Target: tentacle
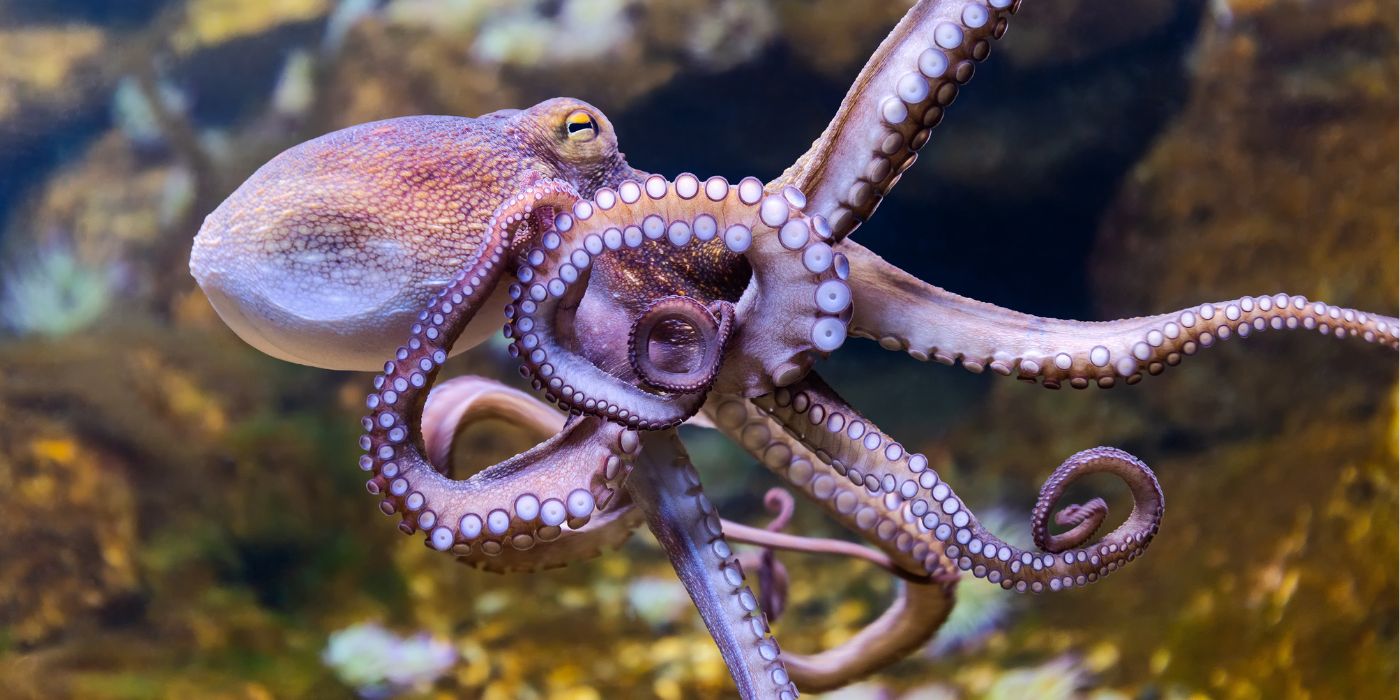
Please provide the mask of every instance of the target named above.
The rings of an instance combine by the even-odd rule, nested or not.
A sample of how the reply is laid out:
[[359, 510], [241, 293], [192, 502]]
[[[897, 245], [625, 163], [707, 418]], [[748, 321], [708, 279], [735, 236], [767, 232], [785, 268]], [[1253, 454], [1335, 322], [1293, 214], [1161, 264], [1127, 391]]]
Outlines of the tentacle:
[[878, 548], [878, 553], [851, 543], [796, 537], [754, 529], [738, 529], [733, 539], [778, 549], [856, 556], [894, 573], [907, 583], [889, 609], [846, 643], [811, 656], [788, 654], [797, 660], [788, 670], [799, 687], [810, 692], [835, 688], [865, 676], [904, 657], [929, 641], [953, 608], [956, 569], [943, 554], [943, 544], [933, 538], [913, 509], [916, 485], [892, 491], [869, 488], [831, 470], [820, 455], [793, 436], [803, 434], [788, 428], [758, 405], [762, 398], [749, 401], [730, 396], [717, 396], [707, 405], [706, 412], [717, 426], [773, 472], [819, 504], [831, 516]]
[[644, 520], [644, 514], [631, 501], [625, 489], [618, 492], [611, 503], [600, 507], [586, 522], [576, 527], [561, 528], [556, 540], [537, 539], [526, 550], [511, 546], [498, 549], [478, 547], [454, 550], [457, 560], [471, 567], [495, 573], [526, 573], [560, 568], [591, 559], [621, 547]]
[[645, 240], [665, 239], [678, 248], [719, 239], [732, 251], [747, 257], [755, 276], [736, 308], [737, 329], [730, 345], [736, 348], [716, 385], [737, 385], [763, 392], [798, 379], [816, 356], [831, 352], [844, 341], [850, 296], [843, 280], [849, 269], [824, 240], [826, 230], [800, 212], [806, 200], [795, 188], [765, 197], [760, 182], [750, 177], [735, 186], [716, 176], [704, 181], [684, 173], [672, 184], [656, 174], [643, 182], [625, 181], [617, 190], [601, 189], [592, 200], [578, 201], [570, 212], [556, 216], [555, 229], [542, 236], [537, 247], [528, 250], [510, 293], [514, 301], [508, 311], [507, 335], [514, 339], [510, 350], [522, 359], [522, 371], [548, 398], [569, 410], [599, 416], [640, 430], [674, 427], [696, 412], [704, 400], [703, 394], [652, 393], [632, 385], [586, 359], [577, 348], [590, 339], [575, 336], [573, 317], [583, 295], [592, 259], [624, 247], [635, 248]]
[[435, 385], [424, 405], [421, 427], [426, 453], [432, 464], [445, 474], [452, 475], [455, 471], [449, 462], [455, 435], [475, 422], [493, 419], [505, 421], [525, 429], [536, 439], [542, 441], [564, 429], [566, 416], [528, 394], [488, 378], [468, 375], [453, 378]]
[[855, 313], [851, 328], [853, 334], [878, 340], [886, 349], [904, 349], [919, 360], [933, 359], [948, 365], [961, 361], [965, 368], [979, 373], [985, 369], [1058, 388], [1064, 383], [1079, 389], [1095, 384], [1106, 389], [1121, 381], [1134, 385], [1145, 374], [1156, 374], [1220, 340], [1272, 329], [1308, 329], [1339, 337], [1354, 336], [1395, 350], [1400, 343], [1400, 319], [1340, 307], [1285, 294], [1250, 296], [1153, 316], [1106, 322], [1086, 322], [1049, 319], [1019, 313], [953, 294], [921, 281], [850, 241], [840, 246], [851, 258]]
[[[782, 516], [763, 530], [723, 521], [724, 530], [732, 541], [764, 547], [759, 573], [761, 583], [767, 569], [782, 573], [782, 565], [774, 556], [774, 549], [861, 558], [883, 568], [905, 580], [899, 585], [896, 599], [880, 616], [843, 643], [831, 649], [809, 655], [786, 652], [784, 658], [791, 678], [803, 691], [822, 692], [844, 686], [875, 672], [922, 646], [937, 632], [950, 611], [956, 575], [915, 577], [898, 567], [882, 552], [843, 541], [795, 536], [778, 532], [787, 521]], [[776, 621], [786, 601], [761, 584], [759, 594], [771, 621]], [[776, 493], [785, 499], [785, 512], [790, 516], [792, 505], [791, 496], [781, 489], [772, 489], [764, 496], [767, 504]]]
[[[852, 310], [847, 278], [850, 271], [846, 257], [830, 248], [831, 233], [825, 219], [801, 213], [808, 202], [802, 192], [790, 186], [761, 199], [755, 231], [767, 227], [767, 235], [754, 235], [751, 246], [743, 252], [754, 274], [735, 309], [739, 324], [730, 354], [714, 386], [717, 391], [753, 396], [796, 381], [808, 372], [815, 360], [833, 352], [844, 343]], [[747, 200], [760, 188], [757, 180], [747, 177], [738, 188], [739, 199]], [[734, 242], [744, 246], [743, 236]]]
[[428, 533], [428, 545], [463, 557], [498, 554], [509, 546], [521, 550], [558, 537], [564, 527], [581, 528], [599, 507], [606, 507], [626, 476], [639, 443], [635, 433], [594, 418], [579, 420], [538, 447], [459, 482], [439, 473], [425, 457], [419, 420], [429, 391], [457, 336], [473, 317], [503, 268], [509, 231], [527, 216], [572, 202], [577, 197], [566, 183], [545, 180], [508, 199], [494, 214], [488, 226], [490, 245], [432, 300], [411, 330], [411, 338], [374, 380], [375, 391], [366, 399], [371, 414], [365, 417], [360, 467], [375, 474], [366, 485], [371, 494], [384, 496], [380, 506], [384, 514], [402, 514], [400, 529], [409, 534], [421, 529]]
[[[942, 544], [931, 538], [912, 508], [916, 485], [889, 491], [833, 473], [825, 464], [830, 459], [800, 441], [801, 433], [785, 425], [759, 404], [766, 399], [747, 400], [733, 396], [717, 396], [707, 405], [706, 412], [716, 426], [777, 476], [822, 507], [829, 515], [885, 554], [894, 567], [915, 578], [925, 577], [930, 572], [951, 573], [954, 567], [943, 557]], [[780, 390], [781, 395], [790, 397], [790, 391]]]
[[776, 621], [786, 609], [788, 597], [790, 578], [785, 566], [776, 557], [772, 550], [764, 549], [759, 554], [756, 572], [760, 610], [772, 621]]
[[[367, 439], [361, 439], [369, 452], [360, 465], [377, 473], [366, 485], [371, 494], [382, 495], [381, 509], [386, 515], [402, 514], [401, 530], [410, 535], [420, 528], [428, 533], [428, 545], [477, 564], [512, 547], [520, 551], [558, 538], [566, 527], [577, 530], [587, 524], [597, 510], [607, 509], [630, 469], [637, 444], [636, 433], [593, 417], [578, 419], [558, 434], [529, 451], [488, 468], [464, 480], [450, 479], [432, 467], [408, 432], [416, 421], [389, 405], [410, 405], [419, 390], [411, 378], [401, 396], [394, 396], [396, 389], [386, 388], [372, 404], [384, 408], [368, 420]], [[391, 387], [402, 375], [384, 384]]]
[[780, 532], [787, 527], [795, 513], [795, 502], [790, 493], [781, 488], [771, 488], [764, 494], [764, 506], [775, 516], [764, 529], [773, 532]]
[[[707, 306], [689, 297], [669, 296], [654, 301], [634, 324], [629, 335], [629, 361], [635, 373], [650, 385], [661, 390], [679, 393], [694, 393], [707, 391], [717, 376], [734, 323], [734, 307], [729, 302], [717, 301]], [[686, 344], [697, 345], [700, 355], [684, 370], [665, 368], [652, 354], [654, 337], [668, 329], [674, 334], [683, 331], [674, 325], [680, 325], [698, 337]], [[662, 353], [674, 348], [677, 355], [681, 354], [675, 342], [657, 343]], [[678, 362], [685, 358], [670, 358]]]
[[769, 632], [767, 621], [758, 607], [758, 601], [744, 584], [744, 573], [725, 540], [717, 512], [702, 493], [699, 477], [673, 431], [643, 434], [639, 468], [626, 485], [635, 502], [645, 511], [649, 526], [669, 557], [721, 652], [742, 698], [794, 698], [798, 695], [782, 663], [778, 645]]
[[[509, 421], [525, 429], [534, 440], [545, 441], [565, 429], [565, 416], [530, 395], [484, 377], [462, 376], [435, 385], [426, 402], [421, 423], [426, 453], [438, 470], [451, 477], [455, 466], [449, 462], [455, 435], [476, 421], [495, 419]], [[477, 547], [458, 557], [463, 563], [493, 572], [519, 572], [551, 569], [588, 559], [620, 546], [643, 520], [642, 513], [634, 507], [624, 490], [579, 528], [562, 529], [557, 539], [539, 542], [531, 549], [501, 548], [494, 556]]]
[[[757, 578], [757, 594], [761, 609], [770, 623], [776, 622], [786, 609], [789, 595], [789, 578], [785, 565], [776, 557], [774, 548], [759, 544], [757, 552], [741, 552], [740, 563]], [[788, 538], [794, 540], [803, 540], [781, 532], [789, 522], [795, 510], [793, 499], [784, 489], [773, 488], [764, 494], [765, 507], [776, 516], [762, 529], [756, 528], [722, 519], [721, 524], [729, 540], [747, 544], [756, 544], [771, 537]]]
[[911, 9], [877, 49], [853, 84], [829, 126], [800, 159], [769, 186], [794, 185], [810, 195], [812, 213], [828, 216], [836, 240], [841, 240], [873, 215], [880, 202], [917, 158], [917, 151], [929, 141], [931, 129], [939, 124], [946, 109], [973, 75], [975, 64], [990, 54], [990, 41], [1004, 35], [1010, 15], [1017, 11], [1021, 0], [924, 0]]
[[1128, 485], [1135, 506], [1123, 524], [1090, 547], [1078, 547], [1089, 533], [1075, 532], [1066, 542], [1076, 547], [1057, 554], [1024, 551], [988, 533], [921, 454], [911, 454], [854, 411], [814, 374], [790, 388], [753, 401], [801, 439], [839, 475], [873, 493], [908, 495], [911, 511], [945, 548], [947, 556], [957, 561], [958, 567], [1010, 589], [1040, 591], [1047, 587], [1054, 590], [1095, 581], [1137, 557], [1155, 535], [1164, 509], [1164, 497], [1153, 473], [1136, 458], [1120, 450], [1102, 447], [1079, 452], [1060, 465], [1042, 488], [1031, 525], [1039, 547], [1049, 542], [1047, 527], [1049, 511], [1071, 482], [1084, 475], [1099, 472], [1115, 474]]
[[905, 657], [928, 642], [942, 625], [951, 609], [952, 583], [942, 579], [931, 579], [919, 584], [905, 580], [898, 583], [898, 593], [894, 601], [881, 615], [837, 647], [811, 654], [785, 653], [784, 658], [790, 676], [799, 689], [809, 692], [824, 692], [840, 688], [868, 676]]
[[881, 551], [843, 540], [792, 535], [763, 528], [757, 528], [723, 519], [722, 524], [729, 539], [735, 542], [770, 549], [855, 558], [862, 559], [899, 577], [919, 581], [927, 581], [930, 577], [926, 574], [913, 574], [895, 564], [889, 555]]

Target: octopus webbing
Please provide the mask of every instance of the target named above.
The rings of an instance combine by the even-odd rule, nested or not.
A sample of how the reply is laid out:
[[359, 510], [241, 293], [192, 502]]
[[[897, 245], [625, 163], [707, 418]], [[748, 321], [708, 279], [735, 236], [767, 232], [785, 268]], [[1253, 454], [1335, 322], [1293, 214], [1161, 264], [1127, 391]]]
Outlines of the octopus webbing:
[[[960, 571], [1019, 592], [1054, 591], [1098, 581], [1141, 555], [1159, 530], [1166, 502], [1155, 475], [1140, 459], [1118, 449], [1097, 446], [1068, 457], [1049, 477], [1032, 512], [1033, 550], [1019, 548], [989, 533], [932, 464], [854, 410], [813, 368], [853, 334], [924, 360], [1007, 375], [1050, 388], [1131, 385], [1233, 335], [1300, 328], [1397, 349], [1400, 320], [1285, 294], [1246, 296], [1152, 316], [1108, 322], [1063, 321], [1022, 314], [947, 292], [901, 270], [849, 238], [891, 191], [1019, 6], [1019, 0], [922, 0], [909, 11], [862, 70], [828, 128], [782, 175], [772, 181], [645, 173], [627, 164], [609, 119], [586, 102], [563, 98], [474, 118], [406, 117], [352, 127], [298, 145], [268, 162], [213, 212], [195, 239], [190, 269], [220, 315], [246, 342], [278, 358], [327, 368], [376, 371], [360, 441], [367, 490], [401, 530], [473, 567], [522, 572], [593, 558], [645, 522], [666, 552], [720, 650], [742, 698], [786, 697], [845, 685], [923, 646], [946, 618]], [[863, 558], [900, 579], [900, 595], [885, 613], [841, 647], [810, 656], [782, 652], [768, 624], [783, 609], [784, 577], [773, 550], [811, 551]], [[726, 522], [708, 499], [676, 429], [685, 422], [715, 428], [869, 544], [865, 547]], [[461, 425], [503, 415], [539, 434], [537, 447], [463, 479], [455, 478], [450, 443]], [[534, 395], [474, 376], [436, 383], [447, 358], [501, 329]], [[1118, 528], [1094, 540], [1108, 513], [1101, 499], [1054, 509], [1072, 481], [1099, 471], [1121, 478], [1132, 494], [1132, 511]], [[731, 541], [763, 547], [755, 594]]]

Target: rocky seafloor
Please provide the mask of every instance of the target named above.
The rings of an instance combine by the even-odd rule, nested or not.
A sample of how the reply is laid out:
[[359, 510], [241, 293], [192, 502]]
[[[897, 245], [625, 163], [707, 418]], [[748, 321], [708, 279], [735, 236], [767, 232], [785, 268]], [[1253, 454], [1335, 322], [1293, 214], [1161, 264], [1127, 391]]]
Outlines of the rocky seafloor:
[[[862, 62], [908, 3], [839, 1], [431, 0], [145, 0], [117, 5], [71, 1], [0, 4], [0, 546], [0, 689], [14, 698], [718, 698], [732, 695], [726, 670], [659, 549], [643, 529], [618, 551], [568, 569], [505, 577], [467, 569], [397, 533], [363, 492], [353, 444], [367, 377], [287, 365], [249, 349], [221, 324], [184, 270], [190, 241], [202, 217], [261, 162], [304, 138], [362, 121], [414, 113], [476, 114], [565, 94], [590, 100], [610, 115], [633, 164], [656, 172], [776, 176], [824, 126]], [[1123, 446], [1155, 467], [1168, 498], [1167, 518], [1147, 555], [1103, 583], [1064, 593], [1019, 598], [971, 578], [959, 585], [959, 612], [927, 650], [832, 698], [1312, 698], [1393, 696], [1397, 683], [1397, 392], [1395, 355], [1306, 333], [1267, 333], [1226, 343], [1134, 387], [1061, 393], [927, 364], [854, 340], [823, 369], [837, 388], [907, 446], [936, 455], [971, 506], [993, 513], [1008, 537], [1025, 529], [1038, 484], [1064, 456], [1099, 443]], [[1029, 1], [921, 157], [858, 239], [936, 285], [1036, 314], [1107, 319], [1280, 290], [1395, 315], [1397, 300], [1397, 13], [1385, 0], [1094, 3]], [[846, 640], [889, 599], [889, 579], [861, 562], [786, 555], [793, 603], [775, 628], [786, 648], [809, 651]], [[762, 523], [767, 472], [704, 431], [686, 431], [710, 493], [730, 519]], [[508, 430], [471, 432], [463, 449], [482, 465], [529, 446]], [[464, 354], [449, 369], [510, 379], [514, 370], [498, 344]], [[795, 532], [841, 536], [817, 511], [800, 507]]]

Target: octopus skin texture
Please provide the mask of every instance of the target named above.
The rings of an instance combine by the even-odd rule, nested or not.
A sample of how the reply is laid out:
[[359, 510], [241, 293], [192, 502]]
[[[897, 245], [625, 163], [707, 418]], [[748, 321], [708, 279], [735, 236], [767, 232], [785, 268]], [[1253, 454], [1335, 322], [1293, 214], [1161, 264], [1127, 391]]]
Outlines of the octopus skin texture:
[[[608, 118], [587, 103], [563, 98], [474, 118], [410, 117], [352, 127], [296, 146], [266, 164], [210, 215], [195, 240], [190, 269], [221, 316], [248, 343], [278, 358], [332, 369], [376, 369], [360, 440], [367, 489], [401, 530], [474, 567], [503, 572], [559, 567], [610, 550], [645, 522], [673, 563], [745, 698], [785, 698], [849, 684], [920, 648], [946, 619], [962, 571], [1015, 592], [1055, 591], [1100, 580], [1143, 554], [1163, 521], [1164, 495], [1153, 472], [1138, 458], [1111, 447], [1090, 448], [1066, 459], [1044, 484], [1032, 516], [1033, 551], [1019, 548], [987, 532], [933, 465], [860, 414], [818, 376], [813, 366], [854, 334], [922, 359], [1010, 376], [1050, 388], [1131, 385], [1231, 336], [1300, 328], [1397, 349], [1398, 319], [1284, 294], [1246, 296], [1147, 317], [1107, 322], [1062, 321], [1018, 313], [941, 290], [903, 271], [849, 238], [894, 187], [1019, 6], [1019, 0], [924, 0], [913, 7], [869, 60], [824, 134], [775, 181], [655, 175], [628, 166]], [[901, 580], [892, 607], [846, 644], [811, 656], [783, 653], [768, 624], [783, 609], [786, 574], [776, 550], [859, 557]], [[675, 428], [687, 421], [722, 431], [783, 482], [864, 539], [869, 547], [782, 532], [724, 521], [708, 498]], [[535, 448], [460, 480], [453, 475], [450, 444], [462, 425], [505, 416], [540, 436]], [[445, 360], [501, 328], [534, 395], [473, 376], [437, 382]], [[1133, 510], [1117, 528], [1094, 540], [1108, 508], [1100, 498], [1051, 512], [1071, 482], [1099, 471], [1121, 478], [1132, 494]], [[750, 588], [733, 541], [760, 546], [757, 592]]]

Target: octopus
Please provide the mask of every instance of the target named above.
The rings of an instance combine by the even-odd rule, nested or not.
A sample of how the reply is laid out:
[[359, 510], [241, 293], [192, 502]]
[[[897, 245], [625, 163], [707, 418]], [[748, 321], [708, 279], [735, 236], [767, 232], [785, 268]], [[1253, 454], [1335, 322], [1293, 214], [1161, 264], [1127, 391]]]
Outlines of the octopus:
[[[1047, 478], [1031, 515], [1034, 550], [1022, 549], [989, 533], [925, 455], [912, 452], [847, 403], [814, 368], [853, 335], [925, 360], [1011, 377], [1052, 389], [1133, 385], [1231, 337], [1297, 328], [1397, 349], [1400, 320], [1282, 293], [1228, 299], [1156, 315], [1106, 322], [1043, 319], [953, 294], [908, 274], [850, 238], [890, 193], [1020, 5], [1020, 0], [921, 0], [871, 56], [824, 133], [784, 173], [771, 180], [651, 174], [628, 165], [609, 118], [585, 101], [561, 98], [472, 118], [421, 115], [354, 126], [298, 145], [269, 161], [208, 216], [194, 242], [190, 270], [221, 317], [246, 342], [274, 357], [323, 368], [376, 371], [359, 442], [367, 490], [404, 533], [423, 533], [426, 545], [479, 569], [514, 573], [561, 566], [599, 555], [645, 522], [667, 555], [718, 647], [741, 698], [784, 698], [838, 687], [876, 671], [925, 644], [950, 612], [956, 583], [966, 574], [1017, 592], [1057, 591], [1099, 581], [1143, 554], [1164, 515], [1164, 492], [1141, 460], [1113, 447], [1095, 447], [1069, 457]], [[784, 609], [786, 572], [772, 554], [780, 549], [860, 557], [900, 580], [889, 609], [843, 645], [809, 655], [781, 651], [769, 624]], [[676, 429], [686, 423], [719, 430], [795, 491], [861, 537], [869, 545], [785, 533], [791, 497], [779, 490], [766, 499], [780, 514], [767, 529], [725, 521], [710, 501]], [[471, 474], [459, 473], [451, 458], [454, 436], [472, 422], [507, 418], [539, 436], [535, 448]], [[437, 382], [447, 359], [500, 331], [534, 394], [472, 375]], [[1054, 510], [1070, 483], [1095, 472], [1112, 474], [1129, 486], [1133, 509], [1116, 529], [1094, 539], [1109, 513], [1102, 498]], [[763, 555], [746, 563], [760, 585], [751, 589], [733, 543], [757, 545]]]

